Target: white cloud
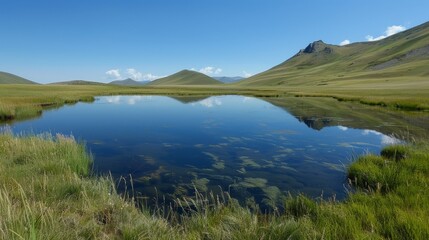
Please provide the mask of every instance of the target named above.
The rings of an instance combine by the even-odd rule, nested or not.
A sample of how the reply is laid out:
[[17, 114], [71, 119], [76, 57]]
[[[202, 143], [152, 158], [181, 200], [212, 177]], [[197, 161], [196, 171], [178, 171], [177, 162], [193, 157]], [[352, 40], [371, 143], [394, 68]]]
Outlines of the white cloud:
[[189, 70], [196, 71], [197, 71], [204, 74], [209, 75], [215, 75], [220, 74], [223, 70], [221, 68], [211, 67], [213, 66], [208, 66], [203, 68], [202, 68], [199, 70], [194, 69], [196, 68], [192, 68]]
[[144, 101], [148, 101], [152, 100], [152, 96], [143, 96], [138, 95], [134, 96], [111, 96], [105, 97], [105, 98], [108, 103], [115, 104], [124, 104], [133, 105], [139, 102]]
[[346, 40], [348, 39], [345, 40], [339, 43], [341, 44], [338, 45], [343, 46], [347, 45], [351, 43], [350, 40]]
[[393, 137], [388, 136], [384, 135], [383, 135], [381, 139], [381, 143], [384, 145], [390, 145], [397, 144], [401, 143], [401, 141]]
[[105, 73], [110, 80], [120, 80], [126, 78], [130, 78], [137, 81], [141, 80], [150, 81], [156, 80], [156, 79], [164, 77], [165, 76], [158, 76], [151, 73], [144, 74], [133, 68], [127, 68], [123, 77], [120, 69], [113, 69], [109, 70]]
[[201, 105], [208, 108], [211, 108], [215, 106], [219, 106], [222, 105], [222, 101], [219, 98], [215, 97], [212, 97], [205, 99], [198, 102]]
[[148, 81], [152, 81], [157, 79], [165, 77], [166, 76], [160, 76], [154, 75], [151, 73], [147, 73], [149, 74], [146, 74], [142, 76], [142, 80]]
[[338, 130], [339, 129], [342, 131], [347, 131], [348, 129], [348, 127], [340, 126], [338, 126]]
[[366, 37], [367, 41], [377, 41], [393, 35], [395, 34], [403, 31], [407, 28], [401, 25], [394, 25], [387, 27], [387, 28], [384, 33], [385, 34], [377, 37], [374, 37], [370, 35], [367, 35]]
[[247, 78], [252, 76], [254, 75], [245, 71], [242, 72], [244, 77]]
[[387, 37], [383, 35], [378, 37], [374, 37], [370, 35], [368, 35], [365, 37], [367, 41], [377, 41], [385, 38]]
[[126, 71], [128, 77], [133, 79], [137, 81], [141, 79], [143, 75], [142, 73], [133, 68], [128, 68]]
[[362, 134], [363, 135], [369, 135], [370, 133], [373, 134], [377, 135], [381, 135], [381, 133], [374, 130], [369, 130], [367, 129], [363, 131]]
[[362, 134], [365, 135], [373, 134], [379, 136], [380, 136], [381, 144], [383, 145], [387, 145], [398, 144], [402, 142], [398, 139], [391, 136], [383, 135], [382, 133], [372, 130], [364, 130]]
[[243, 97], [243, 98], [242, 102], [245, 103], [250, 101], [254, 98], [248, 97]]
[[128, 97], [127, 103], [130, 105], [133, 105], [137, 102], [143, 99], [143, 96], [132, 96]]
[[390, 36], [403, 31], [407, 29], [404, 26], [400, 25], [394, 25], [389, 27], [388, 27], [386, 31], [385, 32], [386, 35], [389, 36]]
[[119, 96], [108, 96], [110, 97], [106, 97], [107, 102], [110, 103], [117, 104], [121, 101], [121, 97]]
[[112, 69], [105, 72], [105, 73], [109, 79], [117, 80], [122, 78], [121, 77], [120, 70], [118, 69]]

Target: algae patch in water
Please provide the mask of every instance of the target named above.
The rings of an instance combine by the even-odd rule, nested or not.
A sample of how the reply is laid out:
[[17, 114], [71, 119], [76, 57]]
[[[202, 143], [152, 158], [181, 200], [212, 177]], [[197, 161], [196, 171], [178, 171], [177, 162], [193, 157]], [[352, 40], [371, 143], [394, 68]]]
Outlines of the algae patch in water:
[[245, 178], [244, 181], [243, 181], [237, 184], [241, 187], [248, 188], [262, 188], [266, 187], [267, 181], [268, 183], [267, 179], [261, 178]]
[[203, 153], [211, 158], [214, 162], [212, 165], [212, 167], [218, 170], [221, 170], [225, 168], [225, 164], [223, 160], [222, 160], [217, 156], [211, 153], [207, 152], [203, 152]]
[[253, 160], [247, 156], [240, 156], [239, 158], [242, 162], [241, 166], [245, 167], [260, 168], [261, 168], [261, 166]]
[[197, 178], [192, 181], [192, 182], [196, 189], [201, 192], [207, 192], [208, 190], [207, 184], [211, 181], [210, 180], [206, 178]]

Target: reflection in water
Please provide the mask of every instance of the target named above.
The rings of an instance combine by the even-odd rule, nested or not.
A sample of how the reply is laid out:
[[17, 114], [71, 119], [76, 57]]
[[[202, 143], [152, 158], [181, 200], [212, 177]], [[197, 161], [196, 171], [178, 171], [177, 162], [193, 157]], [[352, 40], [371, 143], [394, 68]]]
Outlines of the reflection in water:
[[397, 144], [401, 142], [400, 140], [390, 136], [384, 135], [376, 131], [372, 130], [365, 129], [362, 134], [364, 135], [373, 134], [380, 137], [381, 141], [381, 144], [386, 145], [388, 145]]
[[[372, 134], [379, 137], [380, 139], [380, 145], [387, 145], [400, 144], [402, 141], [392, 136], [388, 136], [374, 130], [372, 130], [366, 129], [362, 131], [362, 135], [367, 135]], [[348, 127], [340, 126], [336, 126], [342, 131], [348, 131], [349, 129]]]
[[296, 99], [268, 99], [269, 103], [259, 99], [239, 96], [195, 97], [129, 96], [99, 97], [93, 105], [80, 103], [73, 106], [67, 106], [52, 112], [45, 112], [41, 118], [13, 124], [12, 128], [15, 133], [23, 131], [38, 133], [48, 131], [54, 133], [72, 134], [78, 139], [84, 140], [94, 157], [94, 170], [102, 174], [110, 173], [115, 177], [132, 175], [134, 182], [134, 189], [150, 199], [163, 195], [167, 200], [185, 196], [193, 196], [195, 189], [203, 192], [210, 191], [217, 193], [227, 191], [234, 197], [247, 204], [257, 204], [263, 208], [271, 207], [282, 204], [283, 196], [288, 192], [302, 192], [315, 197], [323, 193], [326, 198], [335, 194], [339, 199], [345, 196], [345, 168], [355, 155], [369, 152], [378, 153], [382, 146], [400, 142], [396, 138], [380, 133], [392, 129], [392, 125], [398, 126], [401, 122], [393, 115], [383, 115], [372, 110], [368, 118], [364, 111], [353, 106], [353, 112], [343, 110], [344, 106], [339, 104], [331, 108], [326, 104], [321, 105], [322, 111], [311, 104], [320, 104], [320, 100], [313, 102], [306, 100], [300, 102]]
[[218, 97], [211, 97], [202, 100], [196, 103], [192, 103], [194, 104], [192, 105], [199, 104], [205, 107], [210, 108], [214, 107], [215, 106], [221, 106], [222, 104], [222, 102], [220, 98]]
[[139, 95], [137, 96], [112, 96], [104, 97], [106, 102], [108, 103], [117, 104], [124, 104], [133, 105], [137, 103], [137, 102], [146, 101], [150, 101], [152, 97], [153, 96], [143, 96]]

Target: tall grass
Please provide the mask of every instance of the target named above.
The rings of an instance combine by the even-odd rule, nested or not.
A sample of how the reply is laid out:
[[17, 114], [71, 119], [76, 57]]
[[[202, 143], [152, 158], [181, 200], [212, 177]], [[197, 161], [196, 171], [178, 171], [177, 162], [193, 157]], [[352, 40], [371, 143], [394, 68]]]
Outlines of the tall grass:
[[89, 166], [91, 159], [82, 145], [77, 144], [73, 138], [60, 135], [54, 137], [49, 135], [24, 137], [15, 137], [10, 134], [1, 134], [0, 142], [0, 239], [93, 239], [123, 237], [127, 234], [141, 233], [154, 239], [160, 236], [172, 236], [171, 232], [174, 228], [169, 227], [165, 220], [152, 218], [152, 216], [142, 214], [135, 208], [133, 204], [126, 201], [117, 194], [111, 180], [107, 178], [89, 179]]
[[84, 146], [80, 145], [71, 137], [61, 135], [15, 136], [10, 133], [2, 133], [0, 137], [0, 239], [429, 239], [429, 144], [421, 144], [388, 147], [378, 156], [369, 155], [360, 157], [349, 168], [349, 177], [354, 189], [344, 202], [321, 200], [315, 201], [302, 195], [294, 196], [289, 195], [285, 203], [285, 212], [275, 212], [266, 214], [241, 206], [226, 193], [219, 195], [196, 193], [194, 197], [178, 199], [173, 206], [159, 206], [154, 209], [144, 208], [140, 209], [136, 208], [133, 196], [124, 197], [117, 194], [112, 180], [107, 177], [96, 177], [90, 176], [91, 157], [86, 153]]
[[[348, 168], [348, 175], [353, 185], [357, 188], [355, 193], [350, 194], [345, 202], [328, 206], [328, 208], [333, 207], [331, 214], [343, 213], [343, 216], [334, 218], [329, 216], [320, 218], [323, 224], [328, 226], [338, 223], [332, 221], [336, 219], [344, 221], [348, 234], [352, 234], [352, 237], [358, 239], [362, 237], [371, 238], [402, 239], [429, 239], [429, 188], [429, 145], [425, 143], [417, 143], [413, 145], [405, 145], [389, 146], [382, 150], [381, 156], [369, 155], [360, 157]], [[342, 237], [340, 230], [332, 236]], [[323, 203], [320, 207], [324, 211], [327, 206]]]

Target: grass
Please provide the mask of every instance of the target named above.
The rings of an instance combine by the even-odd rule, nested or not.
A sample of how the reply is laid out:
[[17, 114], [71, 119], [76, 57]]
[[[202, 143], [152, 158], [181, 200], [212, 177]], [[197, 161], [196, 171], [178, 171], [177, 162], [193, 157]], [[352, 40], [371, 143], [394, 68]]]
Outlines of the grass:
[[364, 239], [429, 239], [429, 229], [429, 144], [423, 143], [401, 146], [392, 146], [384, 149], [381, 156], [369, 155], [359, 157], [348, 169], [349, 180], [354, 187], [347, 199], [343, 202], [321, 200], [315, 201], [302, 195], [287, 197], [284, 213], [276, 212], [263, 214], [239, 205], [225, 193], [219, 196], [196, 194], [194, 198], [177, 199], [175, 206], [160, 206], [155, 209], [136, 209], [133, 198], [119, 196], [111, 179], [103, 177], [90, 177], [91, 156], [87, 154], [83, 145], [77, 143], [73, 138], [61, 135], [15, 136], [10, 133], [1, 133], [0, 138], [0, 239]]

